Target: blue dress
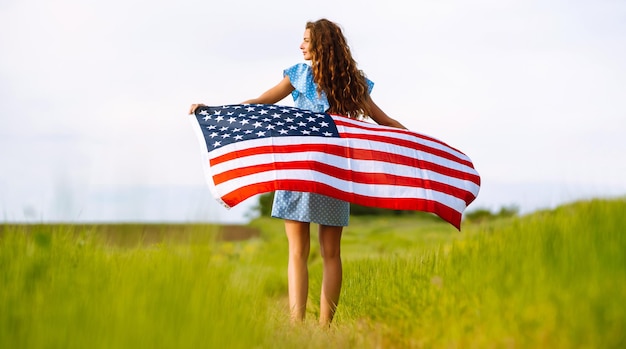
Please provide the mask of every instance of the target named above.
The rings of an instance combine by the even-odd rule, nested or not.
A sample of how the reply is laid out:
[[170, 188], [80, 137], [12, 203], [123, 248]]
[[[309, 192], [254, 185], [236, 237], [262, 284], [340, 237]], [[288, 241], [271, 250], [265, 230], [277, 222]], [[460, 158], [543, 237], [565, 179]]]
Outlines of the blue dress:
[[[348, 226], [350, 207], [348, 202], [314, 193], [278, 190], [275, 194], [272, 209], [272, 217], [304, 222], [310, 222], [324, 225], [337, 226]], [[288, 76], [294, 89], [292, 96], [296, 107], [317, 112], [324, 112], [330, 108], [329, 104], [324, 93], [319, 96], [317, 90], [317, 86], [314, 82], [311, 67], [305, 63], [300, 63], [284, 70], [283, 76]], [[367, 80], [369, 93], [373, 87], [373, 82]]]

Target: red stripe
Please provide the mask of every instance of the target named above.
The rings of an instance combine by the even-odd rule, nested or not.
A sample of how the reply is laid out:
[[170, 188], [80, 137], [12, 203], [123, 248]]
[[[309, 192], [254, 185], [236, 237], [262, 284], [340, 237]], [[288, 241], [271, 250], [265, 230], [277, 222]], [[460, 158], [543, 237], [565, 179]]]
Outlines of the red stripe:
[[411, 157], [398, 154], [374, 150], [369, 150], [349, 148], [337, 145], [327, 144], [307, 144], [304, 145], [263, 146], [234, 151], [217, 157], [210, 160], [210, 165], [214, 166], [221, 163], [235, 159], [240, 159], [247, 156], [263, 154], [278, 153], [283, 154], [287, 153], [308, 152], [320, 152], [352, 159], [359, 160], [378, 161], [409, 166], [413, 167], [420, 170], [430, 170], [447, 176], [470, 181], [480, 186], [480, 177], [475, 174], [453, 169], [437, 164], [428, 161], [416, 159]]
[[251, 166], [243, 167], [227, 171], [213, 176], [214, 184], [218, 185], [227, 181], [245, 176], [268, 171], [291, 170], [310, 170], [322, 173], [343, 180], [355, 183], [374, 185], [388, 185], [419, 188], [441, 192], [463, 199], [468, 206], [476, 197], [470, 192], [451, 185], [432, 180], [395, 175], [383, 173], [369, 173], [346, 170], [328, 164], [315, 161], [291, 161], [289, 162], [276, 162]]
[[222, 200], [228, 205], [232, 207], [249, 198], [257, 194], [279, 190], [303, 191], [314, 192], [365, 206], [379, 207], [388, 209], [401, 210], [416, 210], [434, 213], [460, 230], [460, 226], [462, 214], [454, 209], [435, 201], [425, 199], [409, 198], [394, 198], [390, 199], [365, 196], [346, 192], [319, 182], [313, 182], [301, 180], [283, 180], [279, 181], [274, 181], [258, 183], [244, 186], [232, 192], [222, 196]]

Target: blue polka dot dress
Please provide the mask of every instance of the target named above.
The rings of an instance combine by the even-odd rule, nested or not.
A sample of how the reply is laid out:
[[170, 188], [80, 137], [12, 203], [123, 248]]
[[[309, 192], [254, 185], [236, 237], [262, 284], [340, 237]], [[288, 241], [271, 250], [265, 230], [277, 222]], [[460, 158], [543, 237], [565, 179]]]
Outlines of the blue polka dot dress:
[[[272, 217], [305, 222], [311, 222], [324, 225], [337, 226], [347, 226], [349, 221], [349, 203], [341, 200], [314, 193], [278, 190], [275, 194], [272, 209]], [[294, 89], [292, 96], [296, 107], [317, 112], [324, 112], [329, 109], [329, 104], [324, 93], [318, 96], [317, 86], [314, 82], [311, 67], [305, 63], [300, 63], [284, 70], [284, 76], [288, 76]], [[367, 79], [370, 93], [374, 83]]]

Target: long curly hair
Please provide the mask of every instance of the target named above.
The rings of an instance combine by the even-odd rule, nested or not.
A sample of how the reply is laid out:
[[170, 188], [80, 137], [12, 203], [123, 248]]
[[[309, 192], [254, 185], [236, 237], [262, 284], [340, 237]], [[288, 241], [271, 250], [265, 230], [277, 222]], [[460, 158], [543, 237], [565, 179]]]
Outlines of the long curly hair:
[[369, 97], [368, 88], [364, 73], [357, 68], [357, 63], [353, 58], [351, 52], [341, 28], [336, 24], [326, 19], [322, 19], [312, 22], [307, 22], [306, 29], [310, 29], [310, 43], [311, 63], [314, 81], [318, 87], [318, 93], [324, 92], [330, 105], [328, 112], [357, 119], [369, 116], [371, 112], [368, 102]]

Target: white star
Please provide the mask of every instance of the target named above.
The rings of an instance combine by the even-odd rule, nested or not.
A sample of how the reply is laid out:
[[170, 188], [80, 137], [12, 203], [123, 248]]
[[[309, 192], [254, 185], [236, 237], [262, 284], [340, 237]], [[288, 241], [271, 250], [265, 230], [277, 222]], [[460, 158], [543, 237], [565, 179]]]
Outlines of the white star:
[[309, 135], [311, 132], [307, 130], [302, 130], [302, 132], [301, 130], [302, 134]]
[[234, 131], [232, 132], [236, 133], [241, 131], [241, 129], [240, 128], [236, 128], [232, 130]]
[[209, 120], [210, 118], [211, 120], [211, 116], [206, 114], [203, 115], [207, 115], [202, 119], [205, 121]]
[[216, 126], [214, 125], [210, 125], [206, 127], [207, 129], [212, 130], [216, 128]]
[[220, 128], [221, 133], [222, 132], [228, 130], [228, 127], [224, 127], [226, 126]]
[[236, 118], [234, 117], [230, 117], [227, 121], [232, 124], [234, 122], [236, 122]]
[[261, 127], [262, 125], [262, 123], [260, 122], [256, 122], [252, 125], [256, 128]]
[[230, 134], [226, 133], [222, 135], [222, 137], [223, 139], [231, 137], [230, 136]]
[[264, 118], [262, 121], [266, 122], [270, 122], [272, 120], [268, 118]]
[[218, 136], [218, 133], [216, 132], [214, 132], [209, 135], [211, 138], [217, 137], [215, 136]]
[[331, 137], [332, 135], [332, 133], [328, 132], [324, 132], [324, 136]]
[[266, 127], [266, 129], [271, 130], [272, 130], [276, 127], [274, 125], [270, 124]]
[[242, 140], [243, 138], [243, 136], [241, 135], [237, 135], [233, 138], [238, 141], [238, 140]]
[[295, 115], [296, 118], [302, 117], [304, 115], [302, 113], [298, 112], [296, 112]]
[[249, 122], [249, 120], [245, 119], [244, 118], [241, 122], [242, 125], [247, 125]]
[[310, 122], [314, 122], [315, 120], [316, 119], [310, 116], [306, 119]]
[[208, 115], [208, 112], [205, 110], [203, 110], [198, 114], [203, 115]]
[[318, 127], [312, 126], [311, 129], [312, 131], [316, 132], [320, 130]]
[[286, 123], [282, 122], [276, 122], [276, 125], [281, 126], [282, 126]]
[[268, 113], [268, 111], [266, 110], [262, 110], [258, 112], [260, 113], [258, 114], [264, 115]]
[[283, 129], [282, 129], [278, 131], [281, 135], [286, 134], [288, 134], [288, 131]]
[[220, 141], [216, 141], [213, 145], [213, 147], [217, 147], [221, 145], [221, 142]]
[[275, 113], [271, 115], [273, 116], [271, 117], [276, 118], [281, 118], [282, 115], [278, 113]]
[[303, 122], [299, 122], [298, 125], [302, 127], [305, 127], [307, 124]]
[[253, 132], [252, 130], [245, 130], [244, 132], [245, 134], [249, 134]]
[[320, 121], [320, 126], [323, 127], [328, 127], [329, 124], [326, 122], [322, 121], [321, 123]]
[[221, 114], [221, 110], [216, 110], [215, 112], [214, 110], [214, 115], [220, 115]]
[[218, 122], [222, 121], [224, 118], [224, 117], [220, 115], [218, 116], [214, 119]]
[[265, 136], [265, 131], [260, 131], [255, 134], [259, 137], [261, 137]]
[[249, 112], [254, 111], [255, 109], [254, 107], [250, 106], [245, 108], [247, 109], [246, 110]]
[[289, 117], [288, 116], [285, 120], [288, 122], [292, 122], [295, 120], [293, 118]]
[[292, 130], [297, 130], [297, 127], [293, 125], [290, 125], [288, 128]]

